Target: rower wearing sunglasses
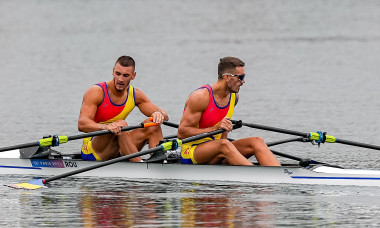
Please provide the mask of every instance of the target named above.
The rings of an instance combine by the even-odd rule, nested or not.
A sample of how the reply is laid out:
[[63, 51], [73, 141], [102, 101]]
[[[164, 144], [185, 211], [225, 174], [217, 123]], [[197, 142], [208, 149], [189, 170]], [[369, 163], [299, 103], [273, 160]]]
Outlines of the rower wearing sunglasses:
[[182, 145], [181, 157], [181, 162], [185, 164], [220, 164], [243, 165], [254, 165], [248, 160], [251, 156], [255, 156], [260, 165], [267, 166], [281, 166], [276, 158], [266, 145], [263, 139], [259, 137], [253, 137], [245, 138], [230, 142], [227, 138], [228, 132], [232, 130], [233, 126], [230, 120], [232, 117], [235, 106], [238, 102], [240, 88], [245, 82], [244, 62], [238, 58], [234, 57], [223, 57], [218, 64], [218, 80], [213, 84], [202, 86], [190, 94], [185, 104], [185, 106], [178, 130], [178, 136], [180, 139], [220, 129], [227, 130], [223, 133]]

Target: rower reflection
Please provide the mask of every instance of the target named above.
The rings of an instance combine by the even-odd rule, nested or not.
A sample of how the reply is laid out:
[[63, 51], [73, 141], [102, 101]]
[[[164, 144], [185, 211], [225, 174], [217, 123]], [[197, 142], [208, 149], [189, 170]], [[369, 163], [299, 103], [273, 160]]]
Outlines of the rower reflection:
[[242, 201], [242, 198], [239, 192], [235, 192], [227, 194], [218, 194], [214, 192], [205, 195], [205, 191], [188, 190], [181, 193], [182, 197], [177, 197], [179, 193], [175, 193], [169, 192], [165, 189], [159, 187], [156, 189], [147, 190], [137, 189], [129, 189], [129, 192], [89, 192], [84, 195], [80, 204], [80, 208], [83, 218], [85, 226], [91, 227], [106, 226], [121, 226], [125, 227], [138, 226], [151, 226], [155, 224], [165, 224], [169, 226], [179, 224], [183, 227], [239, 227], [248, 224], [255, 224], [260, 225], [261, 221], [265, 224], [271, 224], [274, 214], [273, 210], [274, 202], [257, 201], [247, 200]]

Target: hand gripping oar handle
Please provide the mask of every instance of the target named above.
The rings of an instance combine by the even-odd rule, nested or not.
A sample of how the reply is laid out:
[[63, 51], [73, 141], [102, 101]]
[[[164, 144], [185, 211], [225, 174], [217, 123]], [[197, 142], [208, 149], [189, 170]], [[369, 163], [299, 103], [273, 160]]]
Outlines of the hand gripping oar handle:
[[[57, 146], [60, 144], [65, 143], [71, 140], [83, 139], [84, 138], [98, 136], [109, 134], [113, 133], [112, 132], [108, 130], [100, 130], [102, 131], [89, 132], [87, 133], [70, 136], [55, 136], [42, 139], [41, 139], [36, 142], [22, 144], [11, 146], [0, 148], [0, 152], [12, 150], [25, 148], [39, 146], [43, 147], [48, 146]], [[129, 131], [135, 129], [142, 128], [159, 125], [159, 124], [152, 122], [148, 122], [150, 123], [142, 123], [138, 125], [134, 126], [129, 126], [123, 127], [122, 126], [121, 131]], [[152, 120], [151, 116], [148, 120]]]
[[[321, 140], [322, 138], [322, 142], [337, 143], [345, 144], [355, 146], [367, 148], [369, 149], [380, 150], [380, 146], [350, 141], [349, 140], [337, 139], [336, 137], [319, 132], [315, 132], [305, 133], [297, 131], [290, 130], [278, 128], [262, 125], [250, 123], [244, 123], [243, 121], [242, 125], [245, 126], [253, 128], [259, 129], [276, 132], [293, 135], [299, 136], [310, 139], [311, 140]], [[235, 120], [231, 120], [232, 123], [236, 122]]]

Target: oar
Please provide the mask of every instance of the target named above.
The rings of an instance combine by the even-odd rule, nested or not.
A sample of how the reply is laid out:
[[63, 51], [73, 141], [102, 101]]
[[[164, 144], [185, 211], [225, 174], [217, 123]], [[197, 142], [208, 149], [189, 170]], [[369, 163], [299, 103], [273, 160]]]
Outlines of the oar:
[[[380, 150], [380, 146], [368, 144], [357, 142], [341, 139], [339, 139], [333, 136], [320, 132], [315, 132], [305, 133], [297, 131], [284, 129], [273, 127], [262, 125], [250, 123], [246, 123], [242, 122], [242, 125], [245, 126], [258, 129], [270, 131], [287, 134], [299, 136], [312, 140], [314, 140], [317, 142], [321, 142], [338, 143], [367, 148], [369, 149]], [[234, 123], [236, 121], [234, 120], [230, 120]]]
[[179, 126], [179, 124], [174, 123], [166, 121], [163, 122], [164, 125], [176, 128], [180, 127]]
[[[311, 164], [323, 164], [331, 166], [337, 167], [339, 166], [336, 166], [321, 162], [313, 160], [306, 158], [306, 159], [298, 157], [280, 152], [270, 149], [273, 154], [290, 159], [298, 161], [300, 166], [305, 167], [309, 166]], [[289, 139], [281, 140], [273, 142], [266, 143], [266, 144], [268, 147], [277, 145], [285, 143], [299, 141], [304, 142], [304, 138], [300, 138], [296, 137], [298, 138], [293, 138]], [[231, 141], [236, 141], [233, 139], [228, 139]]]
[[[98, 131], [81, 134], [69, 136], [55, 136], [41, 139], [36, 142], [34, 142], [22, 144], [11, 146], [0, 148], [0, 152], [8, 151], [11, 150], [27, 148], [32, 147], [40, 147], [53, 146], [57, 146], [62, 143], [65, 143], [71, 140], [83, 139], [84, 138], [90, 137], [99, 136], [112, 133], [111, 131], [107, 130], [100, 130], [102, 131]], [[134, 126], [129, 126], [123, 127], [122, 126], [121, 131], [127, 131], [140, 128], [144, 128], [146, 127], [160, 125], [153, 122], [148, 122], [150, 123], [142, 123], [138, 125]]]
[[[128, 155], [109, 160], [108, 161], [100, 162], [98, 164], [69, 172], [65, 173], [45, 179], [38, 179], [31, 181], [27, 183], [14, 184], [6, 185], [6, 186], [15, 188], [34, 189], [38, 189], [45, 186], [46, 183], [59, 179], [63, 178], [95, 169], [133, 158], [141, 156], [152, 153], [158, 151], [164, 150], [164, 151], [172, 149], [176, 149], [183, 144], [186, 143], [197, 140], [214, 135], [222, 133], [226, 130], [220, 129], [207, 133], [205, 133], [190, 137], [180, 140], [178, 139], [163, 143], [159, 146], [135, 153]], [[233, 127], [235, 129], [242, 126], [237, 124]]]
[[[163, 124], [167, 126], [169, 126], [175, 128], [179, 128], [179, 124], [174, 123], [172, 122], [164, 121]], [[164, 137], [167, 138], [171, 138], [169, 137], [173, 138], [178, 136], [172, 135], [170, 136]], [[234, 124], [236, 124], [240, 121], [241, 122], [240, 120], [238, 121], [237, 122], [236, 119]], [[231, 141], [231, 140], [229, 137], [228, 139]]]
[[327, 163], [321, 162], [307, 158], [302, 158], [287, 154], [277, 151], [271, 149], [271, 152], [276, 155], [290, 159], [294, 160], [299, 161], [299, 165], [303, 167], [307, 167], [312, 164], [321, 164], [326, 165], [332, 167], [337, 167], [341, 168], [340, 166], [332, 165]]

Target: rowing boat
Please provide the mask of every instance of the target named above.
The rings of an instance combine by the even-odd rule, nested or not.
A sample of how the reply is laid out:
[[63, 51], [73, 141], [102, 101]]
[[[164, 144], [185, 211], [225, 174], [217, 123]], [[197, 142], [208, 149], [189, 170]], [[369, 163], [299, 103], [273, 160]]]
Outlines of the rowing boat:
[[[243, 182], [258, 184], [290, 184], [333, 185], [374, 186], [380, 187], [380, 170], [347, 169], [340, 167], [308, 159], [304, 159], [272, 150], [273, 154], [295, 160], [300, 162], [298, 164], [284, 165], [275, 167], [267, 166], [200, 165], [180, 164], [180, 145], [222, 133], [225, 129], [219, 129], [211, 132], [204, 133], [180, 140], [168, 136], [165, 141], [156, 147], [102, 162], [94, 161], [83, 161], [79, 154], [68, 154], [64, 155], [50, 148], [69, 141], [87, 137], [91, 137], [112, 133], [108, 131], [100, 131], [70, 136], [50, 136], [35, 142], [0, 148], [0, 174], [16, 175], [51, 176], [45, 179], [40, 178], [27, 183], [11, 184], [6, 186], [17, 188], [37, 189], [52, 181], [70, 176], [93, 177], [110, 177], [130, 179], [147, 179], [176, 180], [202, 182], [202, 181]], [[371, 149], [380, 150], [380, 146], [340, 139], [320, 131], [307, 133], [232, 120], [234, 124], [233, 130], [243, 126], [294, 135], [298, 137], [266, 144], [272, 146], [295, 141], [308, 142], [319, 145], [326, 142], [331, 143], [338, 143]], [[139, 163], [127, 162], [131, 158], [153, 154], [153, 156]], [[123, 127], [122, 131], [148, 127], [149, 125], [143, 123], [139, 125]], [[176, 123], [163, 123], [167, 125], [177, 127]]]
[[[76, 176], [85, 177], [110, 177], [130, 179], [157, 179], [164, 180], [201, 181], [245, 182], [257, 184], [305, 184], [371, 186], [380, 186], [380, 171], [374, 170], [348, 169], [321, 164], [311, 165], [304, 167], [297, 165], [286, 165], [279, 167], [247, 166], [213, 165], [195, 165], [181, 164], [176, 161], [165, 161], [157, 163], [145, 162], [138, 163], [124, 162], [120, 162], [103, 167], [76, 174]], [[93, 161], [83, 161], [76, 155], [54, 155], [54, 157], [36, 158], [23, 159], [18, 156], [19, 152], [17, 149], [0, 154], [0, 173], [11, 175], [30, 175], [40, 177], [45, 176], [58, 175], [91, 166], [101, 162]]]

